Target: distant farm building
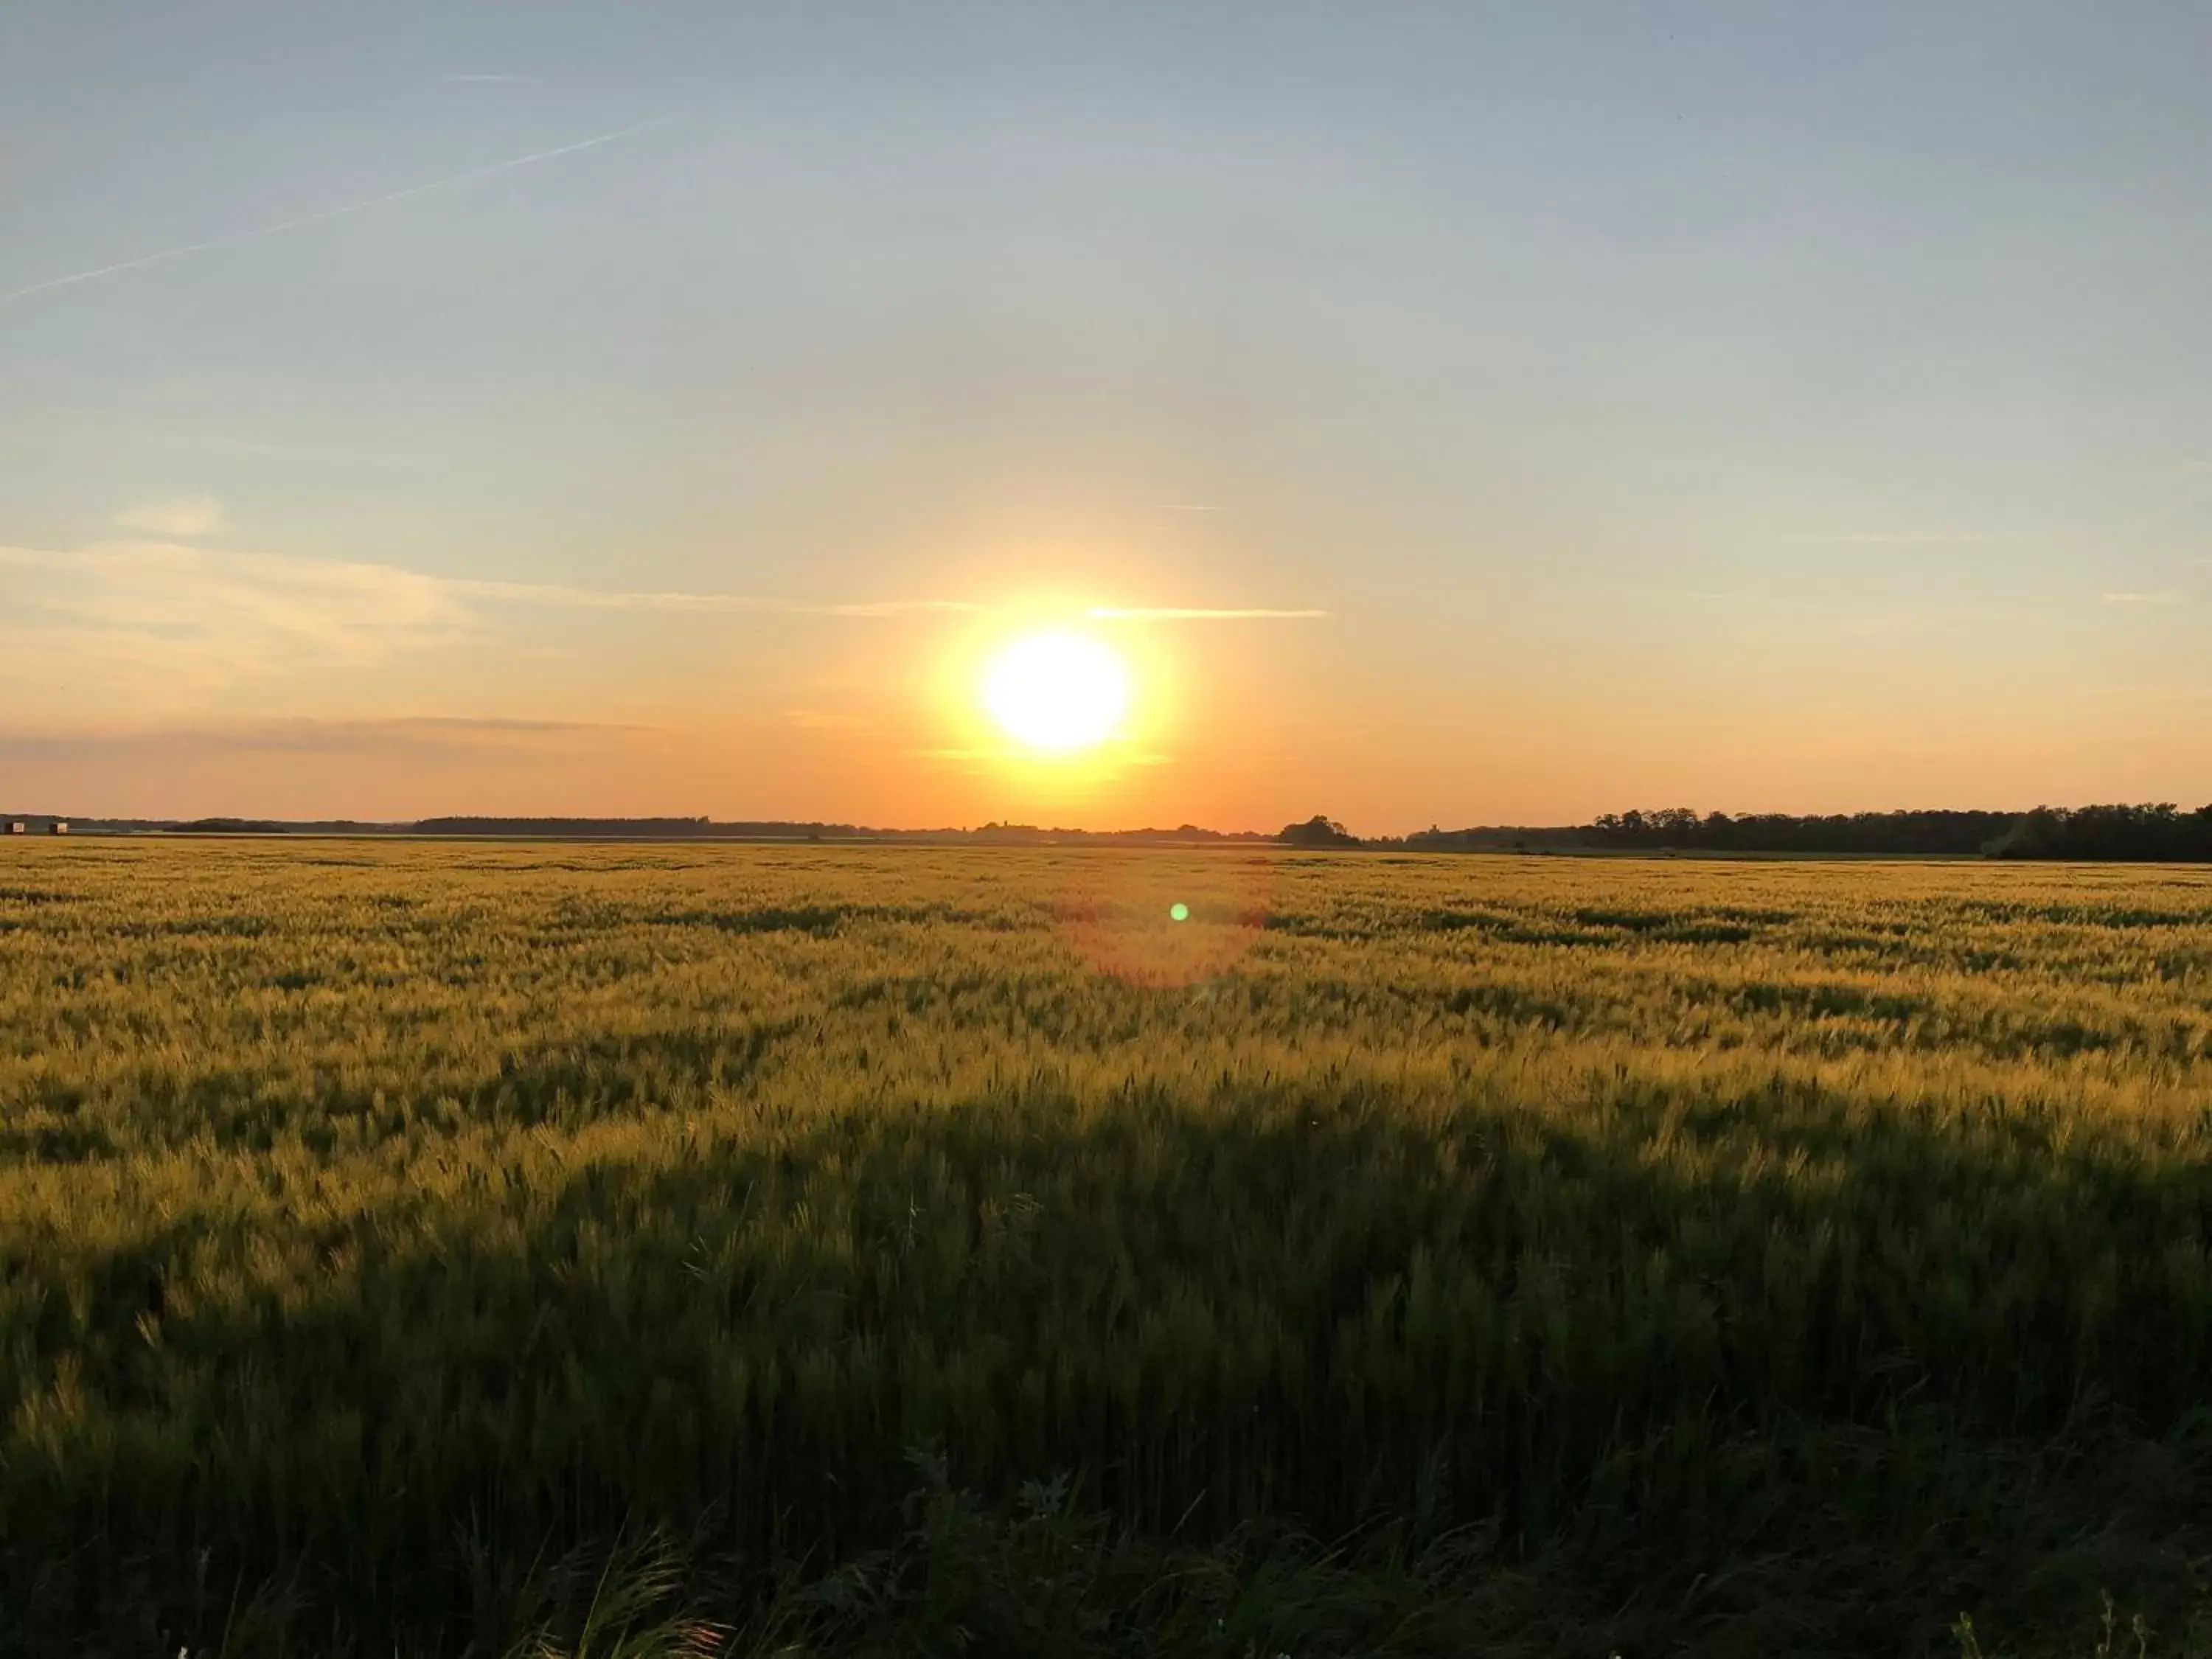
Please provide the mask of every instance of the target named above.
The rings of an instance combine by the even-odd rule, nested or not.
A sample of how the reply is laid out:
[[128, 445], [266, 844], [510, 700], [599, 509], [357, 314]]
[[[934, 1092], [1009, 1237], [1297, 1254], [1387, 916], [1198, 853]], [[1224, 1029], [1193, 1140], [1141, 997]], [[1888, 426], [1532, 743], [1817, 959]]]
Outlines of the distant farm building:
[[7, 833], [13, 835], [22, 835], [27, 833], [27, 826], [24, 821], [12, 820], [7, 823]]
[[50, 825], [50, 834], [57, 836], [64, 836], [70, 833], [70, 824], [67, 821], [57, 820]]

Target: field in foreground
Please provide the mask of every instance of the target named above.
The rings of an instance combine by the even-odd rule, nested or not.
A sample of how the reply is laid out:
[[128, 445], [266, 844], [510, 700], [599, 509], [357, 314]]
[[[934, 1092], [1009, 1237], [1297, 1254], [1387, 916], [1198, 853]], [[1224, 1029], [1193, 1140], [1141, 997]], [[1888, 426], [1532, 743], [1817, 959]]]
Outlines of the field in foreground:
[[0, 1650], [43, 1652], [1030, 1654], [1959, 1653], [1962, 1612], [1985, 1651], [2090, 1652], [2101, 1591], [2148, 1616], [2154, 1654], [2206, 1651], [2197, 1583], [2212, 1542], [2212, 872], [2079, 868], [430, 844], [90, 842], [0, 846]]

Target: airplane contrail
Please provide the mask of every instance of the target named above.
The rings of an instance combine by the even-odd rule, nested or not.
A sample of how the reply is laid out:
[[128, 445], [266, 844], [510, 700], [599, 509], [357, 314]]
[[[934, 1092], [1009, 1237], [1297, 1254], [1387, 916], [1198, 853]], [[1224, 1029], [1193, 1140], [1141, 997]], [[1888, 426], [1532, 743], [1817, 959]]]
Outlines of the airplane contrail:
[[418, 185], [237, 234], [167, 249], [97, 268], [42, 281], [0, 295], [0, 306], [42, 292], [88, 282], [199, 252], [248, 243], [612, 143], [675, 118], [661, 115], [580, 141], [483, 166]]

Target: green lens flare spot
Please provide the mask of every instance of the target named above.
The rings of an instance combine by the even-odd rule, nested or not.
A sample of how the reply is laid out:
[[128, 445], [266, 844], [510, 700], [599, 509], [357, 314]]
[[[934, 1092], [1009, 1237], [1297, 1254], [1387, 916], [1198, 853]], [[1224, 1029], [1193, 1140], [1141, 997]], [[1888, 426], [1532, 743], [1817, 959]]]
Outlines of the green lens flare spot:
[[1177, 901], [1170, 907], [1169, 914], [1172, 921], [1181, 922], [1188, 920], [1190, 913], [1188, 905]]

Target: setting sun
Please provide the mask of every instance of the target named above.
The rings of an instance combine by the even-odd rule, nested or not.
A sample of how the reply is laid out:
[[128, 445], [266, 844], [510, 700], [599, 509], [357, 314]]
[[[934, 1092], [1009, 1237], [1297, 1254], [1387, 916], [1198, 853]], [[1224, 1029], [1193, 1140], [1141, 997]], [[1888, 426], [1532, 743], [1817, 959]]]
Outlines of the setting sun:
[[1012, 644], [994, 659], [984, 679], [983, 702], [991, 716], [1006, 733], [1032, 749], [1063, 754], [1091, 746], [1115, 734], [1128, 702], [1128, 673], [1121, 656], [1095, 639], [1063, 631], [1032, 635]]

